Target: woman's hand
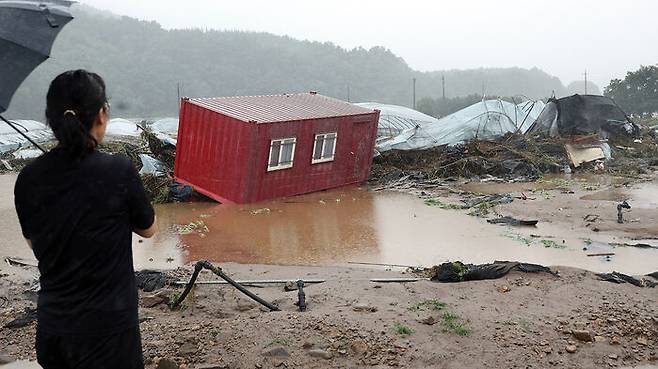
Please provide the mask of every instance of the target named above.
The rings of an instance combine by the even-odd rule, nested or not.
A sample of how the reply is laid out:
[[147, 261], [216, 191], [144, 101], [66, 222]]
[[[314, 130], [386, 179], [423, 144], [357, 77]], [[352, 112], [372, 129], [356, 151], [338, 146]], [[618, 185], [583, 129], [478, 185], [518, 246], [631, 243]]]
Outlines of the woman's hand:
[[140, 236], [144, 238], [151, 238], [155, 233], [157, 229], [156, 222], [157, 218], [155, 216], [154, 219], [153, 223], [149, 228], [144, 230], [140, 229], [133, 229], [133, 232]]

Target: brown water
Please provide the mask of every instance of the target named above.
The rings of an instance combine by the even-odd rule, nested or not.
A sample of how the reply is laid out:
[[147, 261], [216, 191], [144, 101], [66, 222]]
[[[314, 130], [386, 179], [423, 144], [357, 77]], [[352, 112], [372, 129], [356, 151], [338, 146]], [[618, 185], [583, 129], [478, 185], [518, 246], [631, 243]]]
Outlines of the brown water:
[[[354, 261], [427, 266], [450, 260], [481, 263], [497, 260], [516, 260], [547, 265], [565, 265], [597, 271], [619, 271], [635, 274], [655, 271], [658, 251], [629, 248], [617, 248], [613, 259], [586, 257], [587, 252], [608, 252], [607, 242], [622, 241], [612, 237], [600, 236], [586, 253], [583, 249], [583, 236], [571, 230], [541, 223], [537, 228], [514, 228], [490, 225], [483, 220], [458, 211], [429, 207], [413, 196], [391, 192], [371, 192], [364, 188], [346, 188], [251, 205], [220, 205], [213, 203], [169, 204], [156, 206], [159, 231], [154, 238], [146, 240], [134, 237], [134, 255], [137, 268], [173, 268], [203, 259], [219, 262], [310, 265], [316, 264], [329, 265]], [[0, 216], [1, 255], [29, 257], [31, 253], [24, 245], [14, 213], [12, 195], [14, 176], [0, 176]], [[541, 240], [559, 234], [561, 239], [550, 239], [563, 248], [545, 247]], [[532, 238], [533, 233], [544, 238]]]

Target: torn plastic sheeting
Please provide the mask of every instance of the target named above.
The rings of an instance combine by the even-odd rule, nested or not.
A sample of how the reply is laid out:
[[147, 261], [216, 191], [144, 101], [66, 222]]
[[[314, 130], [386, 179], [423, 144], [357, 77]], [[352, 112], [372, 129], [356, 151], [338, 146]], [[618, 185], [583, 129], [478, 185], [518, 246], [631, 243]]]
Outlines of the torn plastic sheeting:
[[621, 273], [612, 271], [612, 273], [604, 273], [596, 274], [599, 279], [601, 280], [619, 284], [629, 283], [638, 287], [648, 287], [653, 288], [658, 284], [647, 279], [640, 279]]
[[496, 261], [492, 264], [483, 264], [479, 265], [469, 264], [464, 264], [460, 262], [448, 262], [431, 268], [431, 281], [449, 283], [478, 280], [497, 279], [507, 275], [510, 271], [515, 270], [528, 273], [537, 273], [542, 272], [557, 275], [548, 268], [540, 265], [524, 263]]
[[439, 120], [433, 117], [420, 112], [416, 110], [401, 106], [370, 102], [366, 103], [358, 103], [354, 105], [366, 108], [380, 110], [380, 114], [377, 137], [395, 138], [412, 130], [420, 124], [436, 124]]
[[[22, 131], [33, 140], [38, 143], [43, 143], [55, 139], [51, 129], [41, 122], [30, 120], [11, 120], [15, 127]], [[12, 128], [8, 125], [3, 123], [4, 124], [0, 124], [0, 153], [6, 153], [24, 147], [31, 146], [32, 144]]]
[[156, 136], [162, 143], [166, 145], [170, 145], [175, 147], [177, 144], [177, 139], [171, 137], [166, 134], [162, 133], [158, 131], [154, 131]]
[[165, 118], [154, 121], [149, 127], [155, 132], [160, 132], [169, 136], [176, 137], [178, 132], [179, 122], [179, 118]]
[[42, 155], [44, 153], [40, 150], [36, 149], [22, 149], [13, 153], [13, 156], [17, 159], [31, 159], [36, 158]]
[[379, 139], [376, 145], [378, 151], [381, 152], [390, 150], [394, 147], [398, 146], [403, 144], [416, 134], [418, 127], [415, 127], [401, 132], [400, 134], [394, 137], [386, 137]]
[[378, 144], [377, 150], [381, 152], [393, 149], [406, 150], [425, 149], [445, 145], [454, 145], [474, 139], [490, 139], [514, 132], [524, 133], [533, 124], [538, 109], [544, 104], [540, 102], [532, 104], [521, 104], [517, 105], [501, 100], [487, 100], [472, 105], [464, 109], [433, 122], [420, 122], [414, 128], [413, 134], [409, 135], [409, 130], [400, 133], [400, 138], [396, 137], [389, 141], [384, 141]]
[[144, 270], [142, 271], [136, 271], [135, 276], [136, 284], [138, 289], [141, 289], [145, 292], [152, 292], [158, 290], [162, 288], [166, 285], [167, 281], [166, 274], [162, 272], [150, 270]]
[[111, 136], [137, 137], [139, 137], [141, 133], [141, 129], [137, 125], [137, 124], [125, 119], [117, 118], [109, 121], [107, 126], [106, 135]]
[[160, 161], [148, 155], [144, 154], [138, 154], [142, 162], [142, 168], [139, 173], [140, 175], [149, 174], [159, 175], [163, 175], [167, 173], [167, 167]]

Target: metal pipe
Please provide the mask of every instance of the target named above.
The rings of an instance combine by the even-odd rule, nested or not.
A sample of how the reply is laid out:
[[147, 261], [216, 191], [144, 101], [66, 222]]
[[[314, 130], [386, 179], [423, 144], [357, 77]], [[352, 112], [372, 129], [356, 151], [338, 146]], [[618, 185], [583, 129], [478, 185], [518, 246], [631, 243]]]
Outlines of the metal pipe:
[[[430, 278], [374, 278], [372, 279], [351, 279], [351, 281], [367, 281], [375, 283], [402, 283], [424, 281], [430, 280]], [[293, 280], [242, 280], [240, 281], [236, 281], [236, 283], [247, 285], [272, 284], [285, 284], [289, 282], [293, 282]], [[219, 280], [211, 280], [209, 281], [195, 281], [194, 285], [225, 285], [229, 284], [228, 282]], [[304, 280], [304, 284], [316, 284], [325, 283], [327, 280]], [[186, 285], [192, 282], [192, 278], [189, 282], [181, 281], [177, 281], [170, 283], [174, 285]]]
[[377, 263], [361, 262], [348, 262], [348, 264], [358, 265], [362, 265], [381, 266], [400, 267], [401, 268], [421, 268], [423, 267], [417, 266], [402, 265], [396, 264]]
[[429, 278], [384, 278], [380, 279], [372, 279], [368, 280], [371, 282], [378, 283], [410, 283], [422, 281], [428, 281], [431, 279]]
[[245, 288], [225, 274], [223, 273], [222, 269], [211, 264], [210, 262], [204, 260], [202, 261], [198, 261], [195, 265], [193, 274], [184, 291], [174, 303], [170, 306], [174, 308], [178, 307], [182, 301], [186, 298], [189, 293], [194, 286], [199, 273], [204, 268], [209, 270], [223, 279], [244, 294], [261, 304], [265, 306], [272, 311], [279, 311], [280, 309], [276, 306], [262, 299]]
[[[239, 280], [235, 283], [246, 285], [274, 284], [285, 284], [289, 282], [295, 282], [295, 279], [291, 279], [287, 280]], [[211, 280], [209, 281], [196, 281], [195, 284], [200, 285], [224, 285], [229, 283], [223, 280]], [[326, 280], [318, 279], [311, 279], [309, 280], [304, 280], [304, 284], [315, 284], [324, 283]], [[176, 281], [171, 284], [176, 285], [187, 285], [190, 281]]]
[[297, 305], [299, 309], [300, 313], [306, 311], [307, 307], [305, 295], [305, 293], [303, 289], [304, 285], [304, 281], [302, 280], [298, 280], [297, 282], [298, 294], [298, 300]]

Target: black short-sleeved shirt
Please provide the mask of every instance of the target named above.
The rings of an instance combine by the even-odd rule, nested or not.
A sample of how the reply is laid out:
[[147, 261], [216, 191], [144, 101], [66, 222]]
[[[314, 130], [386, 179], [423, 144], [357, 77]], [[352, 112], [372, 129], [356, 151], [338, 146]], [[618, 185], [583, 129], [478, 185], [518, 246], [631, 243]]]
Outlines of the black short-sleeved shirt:
[[40, 157], [22, 170], [15, 185], [15, 204], [24, 237], [32, 241], [34, 253], [39, 263], [41, 288], [38, 301], [38, 329], [55, 334], [110, 334], [137, 326], [137, 293], [134, 275], [131, 239], [133, 229], [148, 229], [154, 221], [154, 212], [135, 168], [127, 158], [93, 151], [82, 159], [72, 159], [64, 149], [54, 149]]

